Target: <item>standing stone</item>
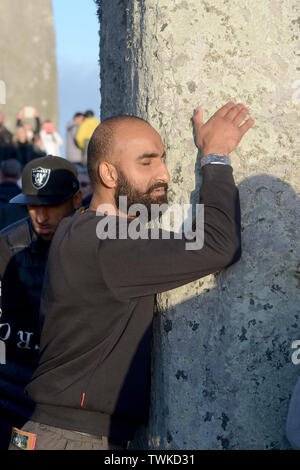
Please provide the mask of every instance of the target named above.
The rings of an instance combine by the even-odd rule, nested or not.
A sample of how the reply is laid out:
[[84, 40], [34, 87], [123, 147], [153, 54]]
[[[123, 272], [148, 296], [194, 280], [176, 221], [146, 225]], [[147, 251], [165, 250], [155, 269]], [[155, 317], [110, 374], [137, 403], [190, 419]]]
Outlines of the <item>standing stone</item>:
[[191, 117], [196, 106], [202, 105], [206, 119], [230, 99], [247, 104], [256, 123], [231, 157], [235, 178], [241, 192], [243, 257], [237, 264], [223, 271], [159, 296], [159, 314], [155, 316], [153, 350], [152, 399], [148, 427], [141, 430], [132, 446], [156, 449], [278, 449], [290, 448], [285, 436], [285, 425], [290, 395], [300, 373], [300, 367], [292, 362], [292, 343], [300, 338], [300, 284], [296, 274], [300, 261], [300, 207], [299, 203], [300, 169], [299, 121], [300, 117], [299, 24], [299, 0], [261, 2], [230, 0], [126, 0], [119, 1], [99, 0], [99, 16], [101, 24], [101, 56], [102, 118], [122, 113], [135, 114], [148, 120], [163, 137], [167, 153], [167, 164], [171, 174], [170, 201], [180, 203], [195, 202], [201, 182], [197, 152], [194, 144]]
[[14, 132], [18, 110], [24, 106], [33, 106], [37, 107], [42, 120], [50, 119], [58, 126], [58, 102], [56, 56], [54, 23], [51, 0], [1, 0], [0, 7], [1, 26], [0, 31], [0, 56], [1, 60], [0, 71], [0, 82], [5, 84], [6, 92], [6, 104], [0, 104], [0, 110], [6, 115], [6, 126]]

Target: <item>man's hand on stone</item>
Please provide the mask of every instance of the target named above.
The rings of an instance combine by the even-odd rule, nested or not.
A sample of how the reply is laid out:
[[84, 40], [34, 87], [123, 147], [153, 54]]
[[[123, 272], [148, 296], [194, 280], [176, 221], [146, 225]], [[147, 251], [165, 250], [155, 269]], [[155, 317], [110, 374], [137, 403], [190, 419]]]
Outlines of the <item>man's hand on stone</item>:
[[237, 104], [232, 101], [230, 101], [216, 112], [204, 125], [203, 118], [203, 112], [201, 108], [197, 106], [193, 119], [197, 145], [200, 149], [203, 157], [211, 153], [222, 154], [227, 155], [235, 149], [246, 132], [253, 126], [254, 122], [253, 118], [249, 118], [242, 124], [249, 112], [246, 106], [241, 103]]

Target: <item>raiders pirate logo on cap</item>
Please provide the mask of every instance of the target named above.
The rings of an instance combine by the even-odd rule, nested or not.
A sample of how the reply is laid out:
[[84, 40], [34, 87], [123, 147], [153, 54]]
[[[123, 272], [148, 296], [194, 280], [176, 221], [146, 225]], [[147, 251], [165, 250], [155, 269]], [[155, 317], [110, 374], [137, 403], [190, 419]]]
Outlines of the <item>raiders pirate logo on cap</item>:
[[50, 175], [51, 171], [50, 169], [47, 169], [40, 167], [36, 168], [33, 168], [31, 172], [33, 186], [37, 189], [40, 189], [46, 186], [46, 185], [49, 180]]
[[79, 190], [78, 173], [76, 167], [65, 158], [48, 155], [40, 158], [34, 159], [27, 163], [24, 168], [22, 174], [22, 192], [9, 201], [11, 203], [29, 205], [58, 205], [70, 198]]

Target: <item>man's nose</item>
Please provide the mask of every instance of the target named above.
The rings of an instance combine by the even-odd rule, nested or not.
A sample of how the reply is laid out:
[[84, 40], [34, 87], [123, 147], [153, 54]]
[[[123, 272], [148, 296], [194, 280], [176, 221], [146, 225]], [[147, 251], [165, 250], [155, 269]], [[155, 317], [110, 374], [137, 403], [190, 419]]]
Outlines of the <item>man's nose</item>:
[[47, 208], [43, 206], [40, 206], [36, 208], [36, 221], [40, 224], [41, 224], [45, 223], [48, 219], [48, 213]]
[[170, 180], [170, 176], [167, 168], [165, 163], [163, 162], [161, 162], [161, 164], [157, 173], [156, 179], [164, 183], [169, 183]]

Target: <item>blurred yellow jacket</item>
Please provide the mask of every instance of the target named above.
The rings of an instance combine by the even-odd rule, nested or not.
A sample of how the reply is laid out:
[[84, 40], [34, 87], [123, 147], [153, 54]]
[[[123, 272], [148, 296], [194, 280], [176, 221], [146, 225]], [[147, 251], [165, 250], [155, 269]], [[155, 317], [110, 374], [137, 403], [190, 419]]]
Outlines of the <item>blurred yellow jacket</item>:
[[86, 141], [90, 139], [95, 129], [100, 123], [100, 122], [97, 118], [93, 117], [88, 117], [81, 123], [78, 129], [76, 136], [76, 142], [78, 146], [82, 149], [84, 149], [85, 143]]

